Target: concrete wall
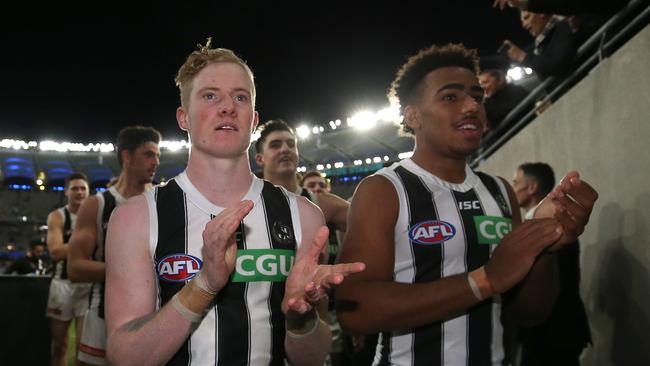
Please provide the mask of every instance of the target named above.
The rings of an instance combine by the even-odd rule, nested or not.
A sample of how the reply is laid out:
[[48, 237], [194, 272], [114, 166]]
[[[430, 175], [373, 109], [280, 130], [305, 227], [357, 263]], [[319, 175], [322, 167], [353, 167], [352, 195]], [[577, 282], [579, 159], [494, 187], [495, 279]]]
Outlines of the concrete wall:
[[496, 173], [510, 180], [517, 165], [523, 162], [544, 161], [553, 166], [559, 179], [568, 169], [575, 169], [598, 190], [600, 197], [594, 210], [588, 228], [581, 238], [582, 294], [586, 306], [595, 344], [583, 353], [583, 365], [650, 365], [650, 242], [650, 102], [650, 25], [607, 60], [602, 63], [588, 76], [479, 167], [479, 170]]

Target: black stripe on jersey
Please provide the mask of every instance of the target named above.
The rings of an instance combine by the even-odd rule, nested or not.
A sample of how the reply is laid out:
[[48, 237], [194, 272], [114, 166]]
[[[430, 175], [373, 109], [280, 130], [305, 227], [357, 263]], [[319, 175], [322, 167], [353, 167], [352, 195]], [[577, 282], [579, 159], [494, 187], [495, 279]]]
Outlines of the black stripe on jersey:
[[[295, 251], [297, 247], [289, 203], [288, 199], [285, 195], [282, 190], [265, 181], [262, 193], [266, 225], [272, 249], [287, 249]], [[284, 346], [285, 330], [285, 323], [283, 314], [281, 310], [281, 305], [285, 292], [285, 282], [273, 282], [271, 285], [271, 291], [268, 302], [268, 306], [271, 314], [272, 337], [271, 344], [272, 356], [269, 365], [284, 365], [284, 361], [286, 357]], [[280, 240], [280, 236], [273, 233], [282, 225], [290, 231], [289, 239], [285, 240]]]
[[[424, 221], [438, 220], [439, 216], [436, 209], [432, 193], [417, 175], [400, 166], [394, 169], [402, 183], [406, 193], [409, 212], [409, 229]], [[443, 357], [442, 321], [416, 328], [413, 333], [413, 365], [441, 365]], [[415, 272], [415, 283], [431, 282], [442, 278], [442, 263], [444, 256], [444, 245], [423, 245], [410, 242], [414, 260]]]
[[495, 199], [500, 209], [503, 216], [508, 218], [512, 218], [511, 210], [508, 204], [508, 200], [504, 196], [495, 178], [491, 176], [481, 172], [475, 172], [490, 193]]
[[[156, 207], [158, 218], [158, 242], [156, 243], [155, 260], [156, 267], [160, 260], [171, 254], [187, 253], [187, 240], [186, 225], [187, 221], [186, 198], [184, 193], [174, 180], [170, 180], [166, 185], [157, 187], [155, 192], [156, 203]], [[163, 306], [184, 286], [185, 282], [171, 282], [158, 279], [160, 306]], [[168, 365], [189, 365], [191, 361], [191, 357], [189, 341], [189, 336], [188, 338], [168, 363]], [[179, 216], [182, 212], [184, 218], [181, 220]]]
[[[246, 305], [247, 282], [234, 282], [230, 281], [219, 291], [219, 295], [216, 297], [217, 311], [216, 323], [217, 327], [216, 333], [218, 334], [216, 354], [218, 359], [218, 365], [245, 365], [249, 364], [250, 356], [250, 318], [249, 311]], [[244, 224], [241, 222], [235, 234], [238, 249], [246, 249]]]
[[[110, 191], [106, 190], [103, 195], [104, 199], [104, 208], [102, 214], [102, 221], [103, 241], [104, 239], [101, 261], [105, 261], [106, 245], [106, 241], [107, 225], [110, 218], [111, 212], [115, 209], [116, 205], [116, 199]], [[99, 291], [100, 299], [98, 311], [98, 314], [100, 318], [104, 319], [105, 309], [105, 281], [101, 281], [99, 285]]]
[[[467, 313], [467, 348], [468, 366], [491, 364], [492, 314], [492, 299], [490, 298], [469, 309]], [[479, 207], [471, 206], [470, 207], [464, 206], [459, 211], [463, 227], [466, 251], [465, 259], [467, 272], [477, 269], [488, 261], [490, 257], [490, 245], [478, 244], [476, 227], [473, 217], [485, 215], [484, 210], [477, 194], [474, 189], [465, 192], [452, 191], [457, 209], [464, 202], [479, 202]]]
[[[68, 243], [71, 236], [72, 230], [72, 223], [71, 214], [68, 207], [64, 207], [64, 215], [65, 221], [63, 229], [64, 237], [63, 235], [64, 243]], [[67, 259], [62, 259], [60, 267], [60, 272], [58, 272], [58, 278], [63, 279], [68, 279], [67, 268]]]

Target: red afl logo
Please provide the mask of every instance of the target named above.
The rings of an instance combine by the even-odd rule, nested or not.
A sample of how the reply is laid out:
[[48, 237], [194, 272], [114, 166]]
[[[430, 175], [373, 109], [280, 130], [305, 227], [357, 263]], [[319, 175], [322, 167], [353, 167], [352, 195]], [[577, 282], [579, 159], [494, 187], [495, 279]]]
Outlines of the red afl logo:
[[173, 254], [165, 257], [158, 262], [157, 268], [158, 276], [164, 280], [174, 282], [183, 282], [194, 278], [201, 268], [202, 264], [201, 260], [193, 256], [186, 254]]

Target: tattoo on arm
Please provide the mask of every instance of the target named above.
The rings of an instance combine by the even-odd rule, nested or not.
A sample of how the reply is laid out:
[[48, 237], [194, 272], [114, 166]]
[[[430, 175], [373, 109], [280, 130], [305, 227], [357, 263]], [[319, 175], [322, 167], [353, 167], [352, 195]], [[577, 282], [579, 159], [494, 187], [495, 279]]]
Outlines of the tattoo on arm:
[[120, 333], [121, 332], [135, 332], [142, 328], [147, 322], [155, 317], [156, 313], [155, 312], [150, 314], [149, 314], [133, 320], [128, 322], [119, 328]]

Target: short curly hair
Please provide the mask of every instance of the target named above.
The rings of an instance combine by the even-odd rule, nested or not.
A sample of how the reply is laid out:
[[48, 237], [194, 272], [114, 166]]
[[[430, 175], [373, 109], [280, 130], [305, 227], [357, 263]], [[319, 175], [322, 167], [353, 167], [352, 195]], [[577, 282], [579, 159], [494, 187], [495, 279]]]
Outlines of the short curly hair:
[[246, 72], [250, 79], [253, 106], [255, 102], [256, 91], [253, 73], [245, 61], [238, 56], [231, 50], [223, 48], [212, 48], [211, 44], [212, 40], [208, 38], [205, 45], [198, 44], [198, 49], [191, 53], [178, 71], [175, 80], [175, 85], [179, 88], [180, 92], [181, 105], [185, 108], [187, 108], [193, 85], [193, 81], [197, 74], [207, 66], [214, 63], [224, 62], [228, 62], [236, 64], [242, 67]]
[[[477, 75], [479, 74], [479, 58], [477, 50], [467, 48], [461, 44], [456, 44], [450, 43], [445, 45], [433, 45], [427, 48], [421, 50], [416, 54], [408, 58], [407, 62], [401, 66], [397, 73], [395, 78], [391, 84], [388, 97], [391, 102], [400, 106], [400, 113], [404, 115], [404, 108], [408, 105], [414, 103], [422, 90], [424, 79], [430, 72], [439, 68], [454, 66], [465, 68], [471, 71]], [[402, 132], [409, 134], [415, 133], [406, 123], [404, 119], [401, 120]]]

